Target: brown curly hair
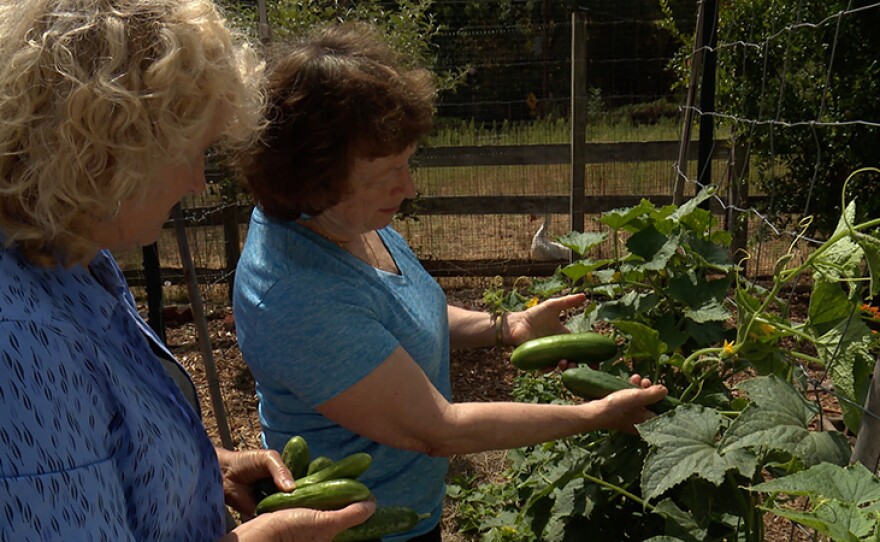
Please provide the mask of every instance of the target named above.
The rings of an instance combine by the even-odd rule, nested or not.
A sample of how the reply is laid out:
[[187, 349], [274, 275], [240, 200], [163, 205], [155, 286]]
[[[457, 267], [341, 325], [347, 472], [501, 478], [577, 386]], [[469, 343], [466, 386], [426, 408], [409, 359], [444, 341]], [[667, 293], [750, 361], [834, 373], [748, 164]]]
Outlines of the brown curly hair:
[[303, 214], [315, 216], [339, 202], [348, 192], [348, 180], [356, 158], [371, 159], [401, 153], [431, 131], [436, 89], [435, 76], [425, 68], [407, 66], [408, 59], [396, 53], [373, 26], [363, 23], [347, 23], [320, 27], [287, 49], [275, 52], [268, 74], [267, 127], [256, 145], [237, 157], [237, 167], [255, 201], [268, 215], [285, 220], [297, 219]]

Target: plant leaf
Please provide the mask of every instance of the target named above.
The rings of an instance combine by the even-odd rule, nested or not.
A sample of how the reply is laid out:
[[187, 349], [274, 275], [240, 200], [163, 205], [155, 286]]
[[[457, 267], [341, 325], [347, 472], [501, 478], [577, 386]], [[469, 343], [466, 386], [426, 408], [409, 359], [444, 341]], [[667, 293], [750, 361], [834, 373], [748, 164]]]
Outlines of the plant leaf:
[[675, 222], [676, 222], [698, 209], [700, 204], [704, 202], [714, 194], [714, 187], [705, 187], [693, 197], [683, 204], [673, 213], [667, 218]]
[[821, 534], [828, 536], [835, 542], [863, 542], [871, 532], [875, 522], [863, 512], [852, 505], [846, 504], [832, 500], [823, 502], [815, 511], [805, 512], [781, 508], [772, 508], [758, 507], [781, 517], [814, 529]]
[[705, 479], [717, 486], [721, 483], [729, 470], [734, 470], [750, 478], [756, 469], [756, 458], [750, 451], [739, 449], [721, 454], [716, 447], [716, 437], [721, 428], [722, 418], [715, 410], [695, 405], [683, 405], [674, 410], [638, 425], [639, 434], [653, 447], [646, 458], [642, 470], [642, 494], [646, 501], [656, 498], [667, 490], [695, 475]]
[[876, 296], [880, 291], [880, 240], [871, 236], [861, 234], [857, 236], [857, 241], [864, 252], [864, 256], [867, 263], [867, 267], [870, 277], [870, 287], [869, 289], [871, 297]]
[[631, 253], [641, 258], [645, 262], [637, 266], [639, 269], [657, 271], [666, 268], [670, 258], [674, 255], [680, 244], [677, 236], [669, 237], [661, 233], [654, 226], [648, 226], [635, 233], [627, 240], [626, 245]]
[[658, 331], [641, 323], [628, 320], [616, 320], [611, 322], [616, 327], [623, 332], [630, 336], [630, 340], [627, 346], [626, 355], [635, 358], [640, 358], [657, 359], [668, 350], [667, 345], [660, 339], [660, 335]]
[[634, 207], [622, 209], [617, 209], [605, 212], [599, 219], [600, 222], [615, 230], [619, 230], [623, 228], [633, 221], [642, 217], [654, 210], [654, 206], [648, 199], [642, 199], [638, 205]]
[[670, 499], [665, 499], [656, 504], [653, 512], [662, 515], [665, 519], [666, 525], [665, 532], [680, 538], [672, 538], [672, 540], [681, 540], [687, 542], [700, 542], [706, 539], [707, 530], [701, 527], [691, 514], [683, 510]]
[[749, 487], [750, 491], [766, 493], [781, 493], [797, 496], [818, 496], [860, 506], [880, 500], [880, 478], [877, 477], [861, 463], [844, 466], [840, 466], [827, 463], [821, 463], [799, 472]]
[[862, 413], [861, 407], [864, 403], [874, 363], [870, 350], [871, 338], [870, 328], [859, 318], [850, 311], [846, 320], [842, 320], [815, 341], [818, 357], [830, 370], [831, 377], [843, 412], [845, 425], [856, 433], [859, 429]]
[[607, 237], [607, 233], [601, 232], [580, 232], [572, 231], [558, 238], [558, 242], [570, 249], [575, 253], [581, 256], [586, 255], [589, 249], [602, 243]]
[[746, 391], [751, 402], [731, 425], [719, 443], [719, 448], [726, 453], [737, 449], [750, 448], [768, 450], [781, 450], [799, 458], [807, 467], [825, 461], [845, 465], [852, 453], [844, 437], [838, 433], [808, 431], [808, 424], [816, 414], [816, 407], [804, 399], [794, 388], [778, 377], [773, 375], [744, 381], [738, 387]]

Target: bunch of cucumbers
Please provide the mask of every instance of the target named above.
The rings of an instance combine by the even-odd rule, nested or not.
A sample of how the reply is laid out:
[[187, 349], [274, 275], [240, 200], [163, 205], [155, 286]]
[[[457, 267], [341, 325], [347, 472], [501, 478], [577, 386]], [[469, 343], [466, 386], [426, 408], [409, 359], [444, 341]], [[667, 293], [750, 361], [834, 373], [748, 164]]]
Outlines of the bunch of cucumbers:
[[[371, 466], [372, 459], [369, 454], [361, 452], [352, 454], [336, 461], [323, 456], [311, 459], [308, 443], [302, 436], [292, 436], [282, 450], [282, 460], [295, 477], [296, 487], [292, 492], [279, 492], [271, 480], [264, 480], [255, 485], [254, 491], [259, 500], [256, 510], [257, 514], [266, 513], [289, 508], [309, 508], [323, 510], [334, 510], [371, 498], [372, 494], [368, 487], [356, 479]], [[368, 520], [337, 535], [333, 542], [353, 542], [377, 539], [387, 535], [409, 531], [424, 517], [408, 507], [396, 506], [380, 506]]]

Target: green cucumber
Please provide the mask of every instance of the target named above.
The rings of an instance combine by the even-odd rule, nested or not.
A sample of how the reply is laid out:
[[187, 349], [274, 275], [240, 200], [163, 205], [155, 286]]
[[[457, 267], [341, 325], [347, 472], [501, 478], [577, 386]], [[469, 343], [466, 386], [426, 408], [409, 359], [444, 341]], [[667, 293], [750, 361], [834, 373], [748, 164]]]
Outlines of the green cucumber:
[[255, 511], [259, 514], [290, 508], [309, 508], [323, 510], [334, 510], [342, 508], [352, 503], [367, 500], [371, 495], [370, 489], [359, 481], [348, 479], [334, 479], [302, 487], [298, 487], [290, 492], [279, 492], [265, 498], [258, 503]]
[[593, 332], [582, 332], [542, 337], [526, 341], [515, 348], [511, 355], [511, 363], [516, 367], [523, 370], [536, 370], [554, 367], [563, 359], [573, 362], [584, 363], [592, 363], [605, 361], [617, 355], [619, 346], [607, 336]]
[[320, 456], [312, 460], [309, 464], [306, 475], [308, 476], [313, 474], [331, 465], [333, 462], [331, 459], [325, 456]]
[[310, 463], [310, 454], [308, 445], [305, 439], [300, 436], [292, 436], [284, 446], [281, 456], [282, 460], [296, 479], [306, 476], [307, 470]]
[[356, 478], [362, 474], [372, 463], [372, 459], [369, 454], [362, 452], [357, 452], [337, 461], [326, 467], [312, 474], [296, 480], [297, 487], [301, 487], [330, 480], [343, 478], [352, 479]]
[[[597, 371], [585, 366], [580, 366], [562, 371], [561, 378], [564, 386], [574, 394], [587, 399], [600, 399], [614, 392], [637, 387], [625, 380], [601, 371]], [[673, 409], [681, 403], [674, 397], [667, 396], [660, 401], [646, 407], [658, 414]]]
[[388, 506], [386, 507], [378, 507], [372, 516], [363, 523], [343, 531], [334, 538], [332, 542], [357, 542], [376, 539], [392, 534], [408, 532], [423, 518], [410, 508], [399, 506]]

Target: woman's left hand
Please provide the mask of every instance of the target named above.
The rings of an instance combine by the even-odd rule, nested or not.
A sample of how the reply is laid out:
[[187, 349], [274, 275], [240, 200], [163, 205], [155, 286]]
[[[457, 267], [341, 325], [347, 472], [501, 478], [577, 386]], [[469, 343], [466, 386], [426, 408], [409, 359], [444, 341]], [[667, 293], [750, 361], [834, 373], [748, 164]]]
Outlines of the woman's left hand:
[[259, 480], [271, 478], [279, 489], [285, 491], [292, 491], [295, 487], [293, 476], [284, 464], [279, 453], [274, 450], [260, 450], [232, 451], [221, 448], [216, 449], [223, 477], [223, 486], [226, 503], [234, 509], [247, 516], [253, 516], [257, 504], [252, 492], [254, 484]]
[[510, 345], [516, 346], [528, 340], [544, 336], [568, 333], [569, 331], [562, 323], [560, 316], [563, 312], [583, 304], [587, 297], [583, 294], [574, 294], [557, 298], [549, 299], [523, 311], [507, 313], [505, 325], [504, 342]]

